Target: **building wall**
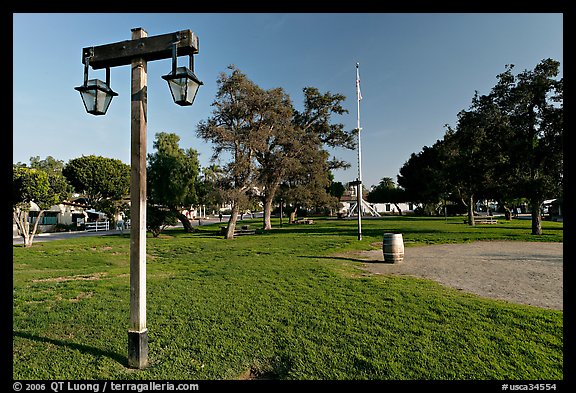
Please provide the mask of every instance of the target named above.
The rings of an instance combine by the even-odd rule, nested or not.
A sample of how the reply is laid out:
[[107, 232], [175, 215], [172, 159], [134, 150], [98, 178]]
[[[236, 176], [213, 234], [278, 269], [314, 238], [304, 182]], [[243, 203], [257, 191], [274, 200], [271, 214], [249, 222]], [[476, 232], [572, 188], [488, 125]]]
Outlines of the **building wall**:
[[[377, 203], [373, 204], [369, 204], [379, 213], [384, 214], [391, 214], [398, 213], [395, 205], [391, 203], [390, 204], [382, 203]], [[402, 210], [402, 213], [413, 213], [415, 208], [418, 207], [418, 204], [406, 203], [398, 203], [399, 208]], [[344, 201], [340, 203], [341, 207], [339, 210], [340, 213], [346, 214], [355, 202], [350, 202]]]
[[[380, 213], [398, 213], [397, 210], [396, 205], [391, 203], [376, 203], [371, 205]], [[409, 212], [414, 212], [414, 209], [419, 205], [411, 203], [397, 203], [398, 207], [402, 210], [402, 213]]]

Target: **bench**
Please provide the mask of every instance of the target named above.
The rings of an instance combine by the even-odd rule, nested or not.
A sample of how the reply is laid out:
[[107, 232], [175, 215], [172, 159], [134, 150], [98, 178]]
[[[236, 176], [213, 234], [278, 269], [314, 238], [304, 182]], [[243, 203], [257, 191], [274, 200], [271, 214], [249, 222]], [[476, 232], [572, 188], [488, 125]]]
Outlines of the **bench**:
[[314, 220], [306, 218], [301, 218], [303, 219], [299, 219], [295, 221], [294, 222], [294, 223], [299, 224], [314, 224]]
[[[497, 224], [498, 222], [498, 220], [492, 217], [475, 217], [474, 220], [475, 224]], [[468, 219], [464, 220], [465, 225], [466, 224], [468, 223]]]
[[497, 219], [491, 217], [488, 217], [484, 218], [476, 218], [474, 219], [475, 223], [480, 224], [497, 224]]
[[[239, 228], [236, 227], [234, 233], [234, 237], [246, 235], [253, 235], [257, 232], [256, 231], [255, 229], [251, 229], [250, 230], [249, 225], [243, 225]], [[227, 232], [227, 226], [220, 226], [220, 235], [221, 235], [225, 236]]]
[[238, 230], [237, 228], [234, 233], [234, 237], [246, 235], [254, 235], [256, 232], [256, 230], [242, 229]]

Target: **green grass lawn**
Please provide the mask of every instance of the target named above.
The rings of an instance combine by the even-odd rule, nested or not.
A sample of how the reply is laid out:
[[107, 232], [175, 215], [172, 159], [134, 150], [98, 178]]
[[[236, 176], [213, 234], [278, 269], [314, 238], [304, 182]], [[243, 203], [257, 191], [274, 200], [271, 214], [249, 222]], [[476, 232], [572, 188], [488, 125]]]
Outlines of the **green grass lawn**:
[[206, 225], [190, 235], [177, 228], [147, 239], [147, 321], [149, 332], [149, 368], [138, 371], [127, 368], [127, 333], [129, 322], [129, 235], [98, 236], [33, 244], [31, 248], [13, 246], [13, 379], [148, 379], [193, 380], [235, 379], [250, 369], [272, 379], [481, 380], [563, 380], [563, 312], [487, 299], [448, 288], [429, 280], [396, 276], [367, 276], [358, 274], [360, 264], [326, 257], [334, 253], [354, 249], [371, 249], [371, 243], [382, 241], [383, 232], [402, 232], [406, 246], [486, 240], [563, 241], [563, 223], [543, 222], [543, 236], [531, 236], [529, 219], [472, 227], [462, 224], [462, 219], [389, 217], [362, 220], [363, 241], [357, 241], [357, 221], [316, 219], [314, 225], [283, 225], [265, 233], [228, 240], [215, 235], [220, 225]]

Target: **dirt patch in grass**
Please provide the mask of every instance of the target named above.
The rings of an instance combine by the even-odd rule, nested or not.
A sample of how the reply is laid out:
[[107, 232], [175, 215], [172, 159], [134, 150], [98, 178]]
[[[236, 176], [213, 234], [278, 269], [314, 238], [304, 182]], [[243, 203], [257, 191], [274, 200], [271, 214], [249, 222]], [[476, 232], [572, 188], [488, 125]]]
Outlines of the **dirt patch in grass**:
[[95, 274], [85, 275], [68, 276], [62, 277], [56, 277], [41, 279], [37, 279], [31, 281], [33, 282], [54, 282], [77, 281], [89, 281], [98, 280], [107, 275], [107, 273], [93, 273]]
[[372, 274], [395, 275], [406, 275], [434, 280], [444, 285], [481, 296], [550, 309], [563, 310], [563, 243], [541, 242], [487, 241], [462, 244], [448, 244], [412, 247], [405, 247], [404, 261], [395, 263], [386, 263], [383, 258], [382, 243], [374, 243], [379, 249], [363, 251], [354, 251], [333, 255], [338, 258], [343, 258], [362, 263], [362, 269]]
[[278, 376], [271, 371], [267, 372], [263, 372], [254, 367], [250, 368], [238, 376], [238, 380], [277, 380]]
[[91, 250], [94, 251], [99, 251], [97, 250], [104, 251], [108, 251], [114, 248], [110, 246], [104, 246], [99, 248], [95, 247], [91, 247]]
[[69, 299], [70, 302], [75, 303], [76, 303], [82, 300], [82, 299], [86, 299], [90, 298], [95, 294], [92, 292], [81, 292], [81, 293], [76, 296], [76, 297]]

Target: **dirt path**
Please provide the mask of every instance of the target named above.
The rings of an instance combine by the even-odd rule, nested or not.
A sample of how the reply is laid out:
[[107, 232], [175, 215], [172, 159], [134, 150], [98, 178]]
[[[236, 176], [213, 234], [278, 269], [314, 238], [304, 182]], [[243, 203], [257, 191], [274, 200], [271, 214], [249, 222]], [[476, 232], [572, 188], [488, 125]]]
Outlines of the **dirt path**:
[[563, 310], [563, 243], [524, 242], [504, 241], [484, 241], [465, 244], [449, 244], [413, 247], [405, 247], [404, 260], [399, 263], [384, 263], [382, 248], [368, 251], [358, 251], [336, 255], [364, 262], [363, 268], [374, 274], [391, 274], [408, 275], [430, 279], [451, 287], [482, 296], [545, 308]]

